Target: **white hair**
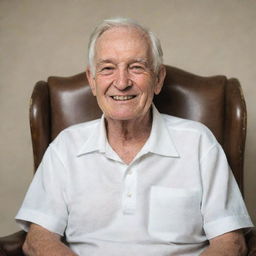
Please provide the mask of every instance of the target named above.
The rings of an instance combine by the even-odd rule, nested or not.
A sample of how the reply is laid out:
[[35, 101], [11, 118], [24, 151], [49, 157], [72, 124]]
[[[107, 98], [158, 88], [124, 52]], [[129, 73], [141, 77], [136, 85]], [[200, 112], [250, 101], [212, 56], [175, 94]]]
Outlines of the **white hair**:
[[108, 19], [104, 20], [101, 24], [97, 26], [91, 35], [90, 38], [88, 46], [88, 64], [91, 71], [95, 76], [95, 62], [94, 64], [95, 56], [95, 52], [96, 42], [99, 37], [106, 31], [114, 27], [134, 27], [142, 31], [148, 38], [148, 39], [150, 46], [152, 58], [152, 63], [153, 69], [155, 73], [158, 73], [160, 67], [163, 62], [163, 54], [161, 45], [159, 40], [154, 33], [150, 31], [136, 22], [135, 20], [127, 18], [114, 18], [112, 19]]

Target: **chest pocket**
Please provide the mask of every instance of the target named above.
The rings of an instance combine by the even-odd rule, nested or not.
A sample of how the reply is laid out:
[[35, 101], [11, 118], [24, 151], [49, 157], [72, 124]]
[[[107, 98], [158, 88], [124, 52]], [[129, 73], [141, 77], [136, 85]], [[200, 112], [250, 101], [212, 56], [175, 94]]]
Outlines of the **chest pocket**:
[[180, 189], [157, 186], [152, 186], [150, 191], [149, 214], [148, 232], [151, 236], [167, 242], [178, 243], [193, 243], [202, 241], [202, 218], [200, 208], [200, 191], [195, 189]]

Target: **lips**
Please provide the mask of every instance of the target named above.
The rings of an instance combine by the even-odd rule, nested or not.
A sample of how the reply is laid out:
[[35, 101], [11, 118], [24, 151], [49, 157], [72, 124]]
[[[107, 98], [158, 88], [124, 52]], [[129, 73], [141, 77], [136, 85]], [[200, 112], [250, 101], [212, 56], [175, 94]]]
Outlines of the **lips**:
[[113, 97], [111, 98], [117, 101], [125, 101], [130, 100], [136, 97], [135, 95], [115, 95], [110, 97]]

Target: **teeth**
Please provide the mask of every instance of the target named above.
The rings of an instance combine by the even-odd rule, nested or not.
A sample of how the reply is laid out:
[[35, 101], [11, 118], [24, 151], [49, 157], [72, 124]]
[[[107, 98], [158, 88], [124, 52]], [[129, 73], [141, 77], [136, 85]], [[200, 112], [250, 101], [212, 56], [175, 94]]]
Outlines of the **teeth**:
[[136, 96], [132, 96], [128, 95], [126, 96], [112, 96], [113, 99], [116, 100], [122, 101], [129, 100], [135, 97]]

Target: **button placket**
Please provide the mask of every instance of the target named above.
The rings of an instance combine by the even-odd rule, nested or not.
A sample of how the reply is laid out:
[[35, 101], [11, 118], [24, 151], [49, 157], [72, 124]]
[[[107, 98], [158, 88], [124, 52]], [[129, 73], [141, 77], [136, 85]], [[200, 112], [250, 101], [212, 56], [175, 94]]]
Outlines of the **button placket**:
[[126, 214], [132, 214], [135, 212], [136, 208], [136, 199], [137, 181], [137, 174], [134, 170], [130, 169], [132, 167], [128, 167], [128, 168], [125, 175], [124, 182], [123, 204], [123, 213]]

